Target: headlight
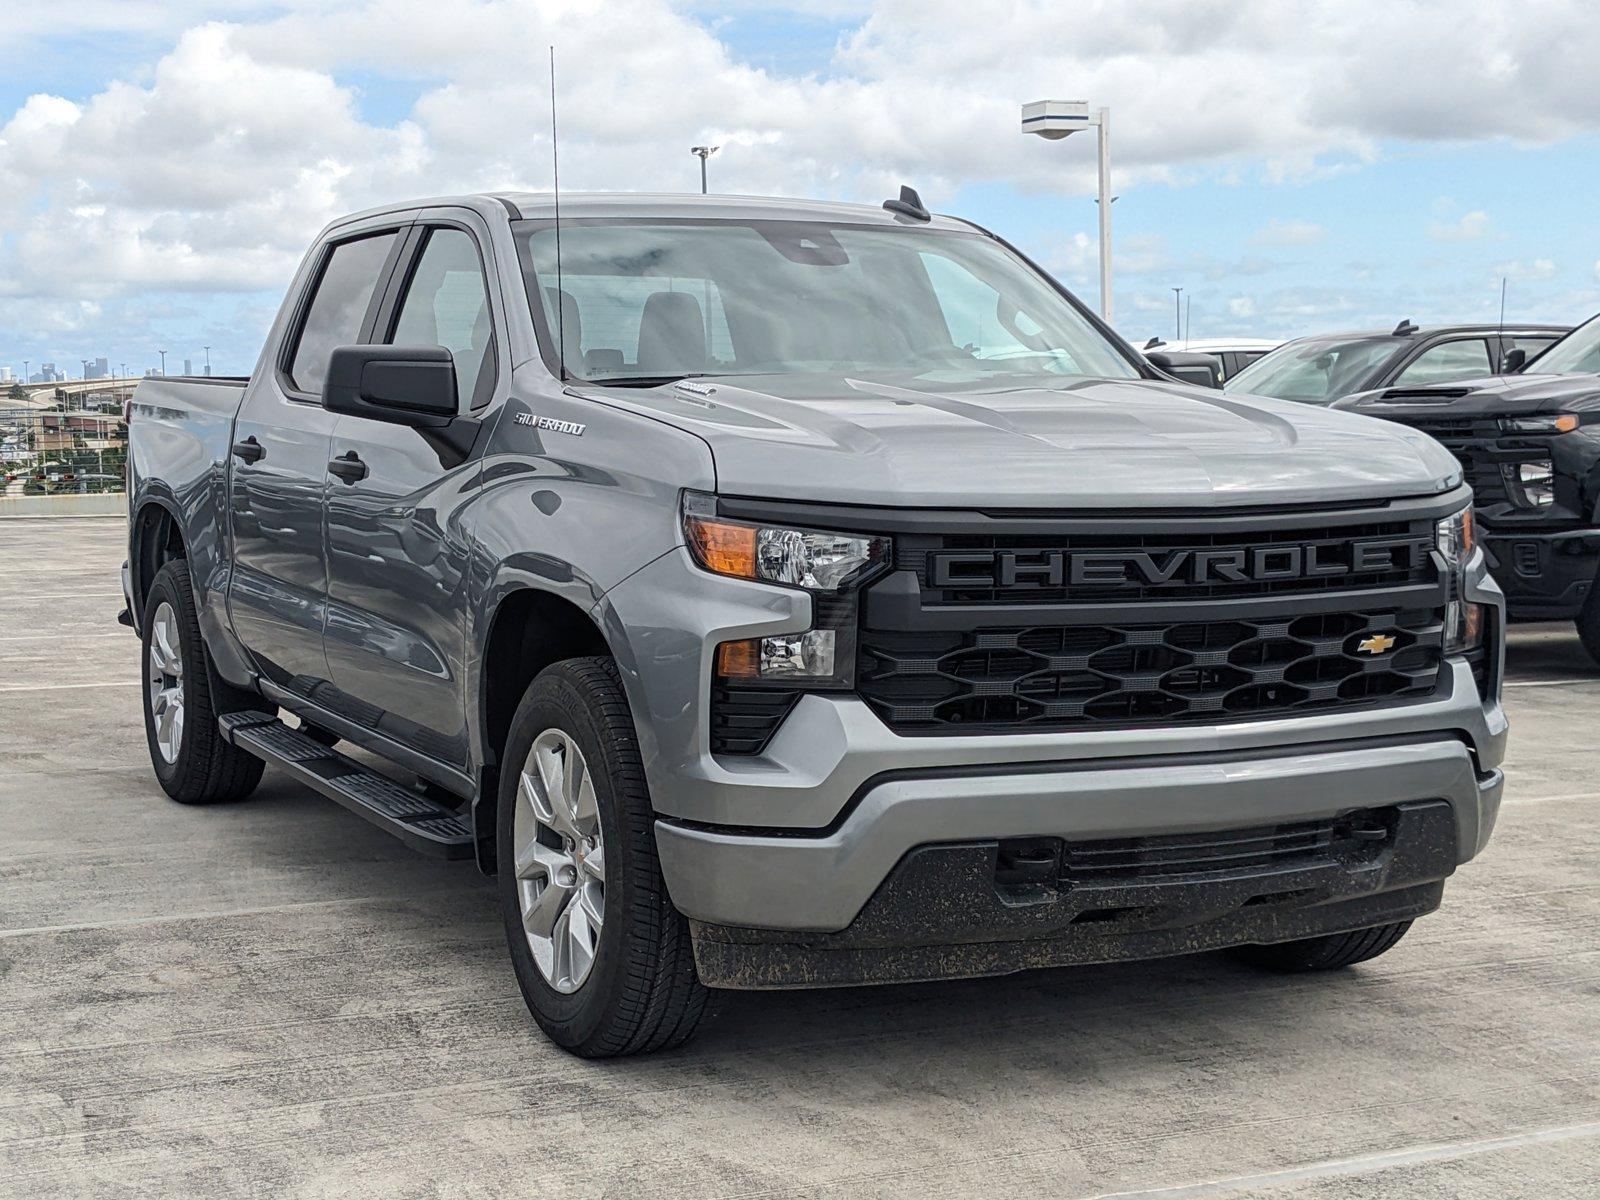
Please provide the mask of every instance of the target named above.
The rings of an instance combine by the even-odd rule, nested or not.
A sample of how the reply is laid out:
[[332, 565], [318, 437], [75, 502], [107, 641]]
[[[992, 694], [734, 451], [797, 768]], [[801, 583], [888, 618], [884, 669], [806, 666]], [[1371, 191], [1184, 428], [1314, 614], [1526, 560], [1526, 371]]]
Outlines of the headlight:
[[682, 519], [688, 545], [700, 567], [720, 575], [798, 587], [813, 592], [838, 593], [857, 583], [878, 564], [888, 560], [888, 538], [742, 523], [716, 517], [713, 498], [699, 493], [685, 493]]
[[1553, 467], [1551, 459], [1539, 459], [1527, 462], [1502, 464], [1501, 469], [1508, 495], [1514, 505], [1519, 508], [1536, 510], [1552, 507], [1555, 501]]
[[1574, 414], [1552, 414], [1552, 415], [1506, 418], [1500, 421], [1501, 431], [1512, 433], [1529, 433], [1558, 434], [1570, 432], [1578, 428], [1580, 424], [1580, 418]]
[[1482, 644], [1484, 629], [1484, 613], [1481, 605], [1467, 601], [1465, 597], [1466, 571], [1475, 546], [1475, 524], [1470, 507], [1438, 522], [1436, 529], [1437, 547], [1444, 562], [1446, 585], [1446, 604], [1443, 645], [1444, 654], [1457, 653], [1476, 648]]

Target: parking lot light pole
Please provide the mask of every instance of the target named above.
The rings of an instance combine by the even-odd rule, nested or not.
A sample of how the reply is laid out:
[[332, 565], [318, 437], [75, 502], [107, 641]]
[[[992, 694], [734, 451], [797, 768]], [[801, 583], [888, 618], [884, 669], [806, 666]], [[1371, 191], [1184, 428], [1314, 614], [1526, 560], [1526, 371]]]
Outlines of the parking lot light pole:
[[700, 159], [701, 187], [702, 194], [707, 194], [708, 190], [707, 173], [707, 161], [710, 155], [718, 151], [721, 146], [711, 146], [704, 145], [691, 147], [691, 153]]
[[1098, 131], [1098, 188], [1101, 315], [1110, 324], [1113, 318], [1111, 251], [1111, 192], [1109, 146], [1109, 110], [1103, 106], [1091, 112], [1087, 103], [1082, 101], [1046, 101], [1026, 103], [1022, 108], [1022, 132], [1053, 140], [1061, 140], [1080, 130], [1092, 127]]
[[160, 357], [160, 374], [164, 377], [166, 376], [165, 361], [166, 350], [162, 349], [157, 351]]

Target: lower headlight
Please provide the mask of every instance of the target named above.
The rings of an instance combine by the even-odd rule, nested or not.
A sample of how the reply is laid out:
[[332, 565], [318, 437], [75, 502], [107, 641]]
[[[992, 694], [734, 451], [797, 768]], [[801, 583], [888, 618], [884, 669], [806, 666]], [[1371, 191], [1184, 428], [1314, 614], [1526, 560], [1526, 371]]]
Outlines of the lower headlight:
[[835, 678], [839, 638], [839, 630], [827, 628], [724, 643], [718, 647], [717, 673], [723, 680], [765, 681], [798, 680], [829, 680]]
[[1533, 461], [1503, 464], [1501, 468], [1504, 478], [1507, 492], [1513, 504], [1519, 508], [1536, 510], [1552, 507], [1555, 499], [1553, 467], [1551, 459], [1539, 459]]
[[1437, 522], [1436, 543], [1443, 561], [1446, 585], [1446, 602], [1443, 641], [1444, 654], [1457, 653], [1476, 648], [1484, 641], [1484, 615], [1482, 606], [1467, 600], [1465, 594], [1467, 568], [1475, 548], [1475, 525], [1472, 510], [1468, 508]]

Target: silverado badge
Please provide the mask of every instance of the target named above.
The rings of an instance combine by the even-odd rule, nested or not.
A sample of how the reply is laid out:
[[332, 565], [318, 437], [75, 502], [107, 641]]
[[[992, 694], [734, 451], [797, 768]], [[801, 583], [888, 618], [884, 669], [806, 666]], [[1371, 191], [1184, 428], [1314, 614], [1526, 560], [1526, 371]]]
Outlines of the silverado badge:
[[1392, 649], [1396, 643], [1396, 638], [1385, 633], [1378, 633], [1364, 639], [1358, 644], [1357, 651], [1373, 655], [1380, 655]]

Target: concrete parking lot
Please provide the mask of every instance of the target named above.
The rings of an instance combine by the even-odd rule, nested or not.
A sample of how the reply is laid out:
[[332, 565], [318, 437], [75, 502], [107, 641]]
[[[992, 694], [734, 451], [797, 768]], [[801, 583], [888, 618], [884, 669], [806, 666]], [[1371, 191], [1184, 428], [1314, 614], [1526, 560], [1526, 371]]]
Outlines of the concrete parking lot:
[[141, 727], [135, 637], [114, 623], [124, 526], [111, 519], [0, 520], [0, 1194], [20, 1196], [509, 1196], [748, 1197], [832, 1195], [1595, 1197], [1600, 1187], [1600, 678], [1567, 626], [1522, 627], [1512, 634], [1507, 702], [1514, 725], [1505, 807], [1489, 852], [1457, 873], [1442, 908], [1387, 957], [1333, 977], [1284, 979], [1251, 973], [1214, 954], [1152, 964], [1064, 970], [957, 984], [734, 997], [721, 1024], [681, 1053], [590, 1064], [553, 1050], [529, 1021], [508, 969], [490, 885], [469, 864], [428, 862], [336, 806], [274, 774], [242, 805], [190, 810], [167, 801], [151, 776]]

